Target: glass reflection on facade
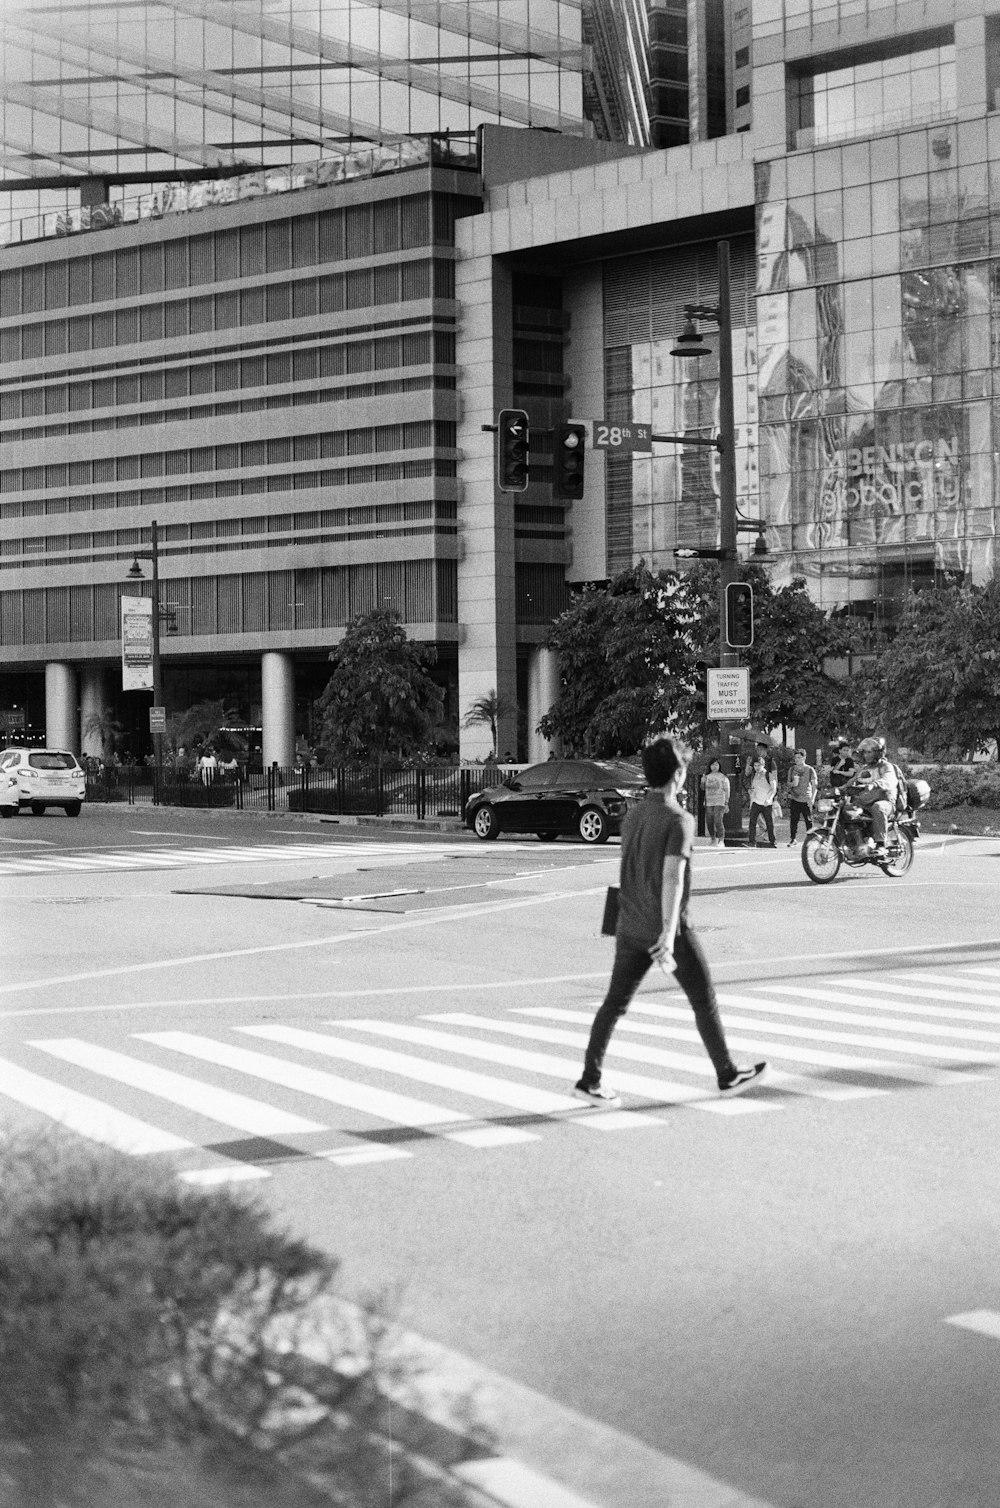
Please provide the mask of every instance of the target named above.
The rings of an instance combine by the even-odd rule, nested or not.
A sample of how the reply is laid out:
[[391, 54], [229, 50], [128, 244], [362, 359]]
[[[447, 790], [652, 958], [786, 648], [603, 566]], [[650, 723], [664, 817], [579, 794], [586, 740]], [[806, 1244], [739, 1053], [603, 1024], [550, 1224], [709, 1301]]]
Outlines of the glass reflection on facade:
[[853, 138], [860, 138], [954, 115], [956, 107], [955, 51], [952, 41], [942, 45], [873, 59], [825, 71], [809, 72], [790, 80], [793, 128], [791, 146], [799, 148]]
[[760, 482], [762, 509], [787, 553], [786, 573], [805, 573], [822, 603], [884, 614], [914, 579], [954, 571], [984, 581], [996, 566], [995, 433], [998, 421], [992, 373], [1000, 330], [1000, 247], [990, 214], [990, 185], [1000, 186], [1000, 137], [988, 157], [986, 128], [962, 136], [970, 149], [960, 164], [955, 127], [938, 128], [758, 166], [757, 330], [760, 394]]
[[404, 137], [473, 135], [482, 123], [502, 123], [642, 143], [648, 140], [646, 28], [640, 0], [499, 0], [443, 4], [428, 0], [105, 0], [25, 0], [0, 7], [0, 139], [4, 145], [0, 219], [8, 223], [107, 202], [123, 204], [175, 179], [220, 177], [336, 159], [362, 142], [392, 147]]

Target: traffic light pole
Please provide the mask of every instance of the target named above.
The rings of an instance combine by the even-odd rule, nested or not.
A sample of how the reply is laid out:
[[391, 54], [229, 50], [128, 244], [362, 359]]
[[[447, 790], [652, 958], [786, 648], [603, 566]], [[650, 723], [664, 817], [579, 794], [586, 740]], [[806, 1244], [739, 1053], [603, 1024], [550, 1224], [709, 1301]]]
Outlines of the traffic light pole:
[[[736, 437], [735, 425], [729, 243], [721, 240], [718, 244], [718, 291], [720, 446], [719, 478], [720, 512], [719, 610], [720, 622], [719, 663], [721, 667], [739, 667], [739, 652], [728, 646], [726, 626], [727, 584], [738, 579], [737, 556], [737, 495], [735, 445]], [[742, 837], [742, 802], [738, 723], [727, 720], [719, 722], [719, 740], [722, 768], [730, 779], [730, 802], [726, 820], [726, 835], [736, 840]]]

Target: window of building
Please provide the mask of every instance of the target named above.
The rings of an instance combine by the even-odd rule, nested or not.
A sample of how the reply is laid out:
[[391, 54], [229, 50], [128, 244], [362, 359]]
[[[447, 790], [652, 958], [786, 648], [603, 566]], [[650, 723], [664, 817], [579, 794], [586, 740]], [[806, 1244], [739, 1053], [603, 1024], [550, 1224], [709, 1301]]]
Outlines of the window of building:
[[869, 49], [863, 59], [789, 76], [790, 147], [805, 147], [904, 129], [909, 126], [952, 116], [956, 108], [955, 48], [950, 35], [939, 35], [934, 45], [899, 44], [873, 58]]
[[737, 109], [748, 105], [750, 101], [750, 85], [745, 85], [740, 87], [736, 90], [735, 101]]
[[737, 69], [749, 66], [750, 56], [750, 50], [748, 46], [737, 48], [735, 52], [735, 66]]

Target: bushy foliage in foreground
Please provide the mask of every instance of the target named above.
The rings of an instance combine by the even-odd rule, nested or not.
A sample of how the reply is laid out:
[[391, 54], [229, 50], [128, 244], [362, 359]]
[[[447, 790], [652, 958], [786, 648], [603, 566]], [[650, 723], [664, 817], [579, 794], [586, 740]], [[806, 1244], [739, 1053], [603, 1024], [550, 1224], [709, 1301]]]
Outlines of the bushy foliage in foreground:
[[[333, 1291], [337, 1261], [274, 1228], [263, 1208], [225, 1189], [202, 1189], [178, 1183], [165, 1169], [62, 1136], [0, 1141], [0, 1502], [13, 1505], [105, 1504], [94, 1484], [110, 1460], [163, 1451], [196, 1463], [201, 1487], [195, 1497], [176, 1489], [170, 1507], [251, 1502], [229, 1490], [243, 1477], [256, 1479], [269, 1508], [334, 1501], [361, 1508], [429, 1501], [407, 1455], [386, 1438], [387, 1397], [400, 1397], [405, 1369], [384, 1346], [386, 1321], [340, 1304]], [[205, 1472], [228, 1485], [225, 1495], [203, 1494]], [[452, 1499], [437, 1483], [432, 1501], [443, 1504]]]

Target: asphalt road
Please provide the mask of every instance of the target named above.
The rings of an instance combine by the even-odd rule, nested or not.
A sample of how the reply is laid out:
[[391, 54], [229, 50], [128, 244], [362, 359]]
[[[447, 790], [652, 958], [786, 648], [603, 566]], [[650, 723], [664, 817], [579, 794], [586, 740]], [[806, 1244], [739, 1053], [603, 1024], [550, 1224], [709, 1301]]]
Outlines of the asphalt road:
[[871, 869], [821, 889], [807, 883], [795, 850], [696, 853], [693, 915], [714, 966], [735, 1056], [769, 1058], [772, 1082], [721, 1111], [684, 1000], [660, 974], [647, 979], [609, 1057], [605, 1078], [623, 1088], [623, 1113], [564, 1104], [610, 964], [610, 944], [598, 935], [604, 887], [616, 879], [617, 848], [352, 829], [291, 819], [93, 808], [75, 822], [55, 813], [0, 826], [1, 1110], [11, 1122], [58, 1116], [110, 1141], [128, 1136], [196, 1181], [243, 1178], [293, 1227], [341, 1255], [346, 1292], [393, 1291], [404, 1323], [441, 1346], [442, 1368], [469, 1357], [508, 1433], [503, 1445], [536, 1485], [530, 1508], [738, 1508], [995, 1508], [999, 1501], [1000, 1325], [997, 1063], [1000, 1058], [1000, 840], [921, 840], [912, 874], [896, 882]]

